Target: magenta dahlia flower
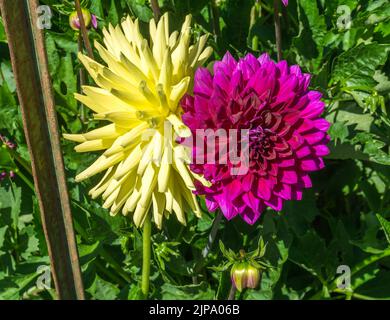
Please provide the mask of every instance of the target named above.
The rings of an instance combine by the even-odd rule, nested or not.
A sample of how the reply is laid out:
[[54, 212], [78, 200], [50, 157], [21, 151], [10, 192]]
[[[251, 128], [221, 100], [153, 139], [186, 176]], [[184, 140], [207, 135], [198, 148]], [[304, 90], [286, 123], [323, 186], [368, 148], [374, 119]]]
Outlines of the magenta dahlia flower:
[[286, 7], [288, 4], [288, 0], [282, 0], [283, 3]]
[[[319, 116], [325, 111], [320, 92], [308, 90], [311, 75], [302, 73], [298, 65], [288, 66], [286, 61], [274, 62], [266, 53], [256, 59], [251, 53], [237, 62], [228, 51], [222, 61], [215, 63], [213, 76], [206, 68], [201, 68], [196, 72], [193, 96], [186, 95], [182, 102], [184, 123], [190, 128], [193, 134], [193, 158], [191, 169], [211, 183], [209, 186], [197, 185], [197, 193], [205, 195], [208, 209], [213, 212], [219, 207], [228, 220], [240, 214], [247, 223], [252, 224], [257, 220], [266, 206], [278, 211], [282, 209], [283, 200], [301, 200], [303, 189], [313, 186], [308, 173], [324, 168], [323, 157], [330, 152], [326, 145], [330, 138], [327, 133], [330, 124]], [[238, 145], [236, 153], [241, 154], [247, 149], [249, 158], [244, 173], [233, 173], [232, 168], [238, 166], [236, 159], [231, 158], [229, 153], [220, 150], [230, 150], [234, 143]], [[215, 131], [247, 132], [233, 141], [234, 134], [218, 135], [218, 139], [214, 139], [212, 148], [206, 148], [210, 138], [204, 134], [206, 129]]]

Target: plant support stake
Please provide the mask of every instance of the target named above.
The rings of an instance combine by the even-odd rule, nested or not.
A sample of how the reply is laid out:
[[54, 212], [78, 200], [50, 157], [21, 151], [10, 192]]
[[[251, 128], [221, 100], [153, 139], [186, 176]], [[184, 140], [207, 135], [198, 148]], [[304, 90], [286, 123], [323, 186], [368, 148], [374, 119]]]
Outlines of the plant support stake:
[[277, 57], [278, 61], [281, 61], [282, 59], [282, 41], [281, 28], [279, 12], [279, 8], [280, 0], [274, 0], [274, 19], [275, 31], [275, 35], [277, 51]]
[[84, 293], [70, 207], [69, 197], [66, 183], [63, 160], [61, 151], [55, 106], [47, 62], [47, 55], [45, 49], [43, 32], [38, 27], [38, 0], [0, 0], [0, 8], [7, 36], [13, 70], [16, 82], [19, 101], [21, 108], [25, 135], [31, 158], [35, 189], [38, 199], [42, 221], [51, 263], [51, 271], [59, 299], [84, 299]]
[[79, 0], [75, 0], [75, 5], [78, 17], [79, 18], [80, 30], [87, 52], [88, 56], [90, 59], [94, 59], [93, 51], [89, 40], [88, 33], [85, 23], [83, 15], [81, 5], [80, 7], [80, 2]]

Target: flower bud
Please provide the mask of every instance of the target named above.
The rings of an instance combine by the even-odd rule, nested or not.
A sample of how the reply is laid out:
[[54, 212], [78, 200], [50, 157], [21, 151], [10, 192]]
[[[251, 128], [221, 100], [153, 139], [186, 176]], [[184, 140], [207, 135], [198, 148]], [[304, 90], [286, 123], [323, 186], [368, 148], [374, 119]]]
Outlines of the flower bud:
[[233, 284], [237, 289], [240, 293], [244, 288], [250, 288], [254, 289], [258, 286], [260, 281], [261, 275], [260, 271], [258, 269], [247, 262], [239, 262], [234, 264], [231, 270], [231, 279]]
[[[96, 30], [97, 26], [97, 20], [96, 16], [90, 13], [88, 9], [82, 8], [82, 12], [86, 28], [89, 28], [92, 22], [92, 25]], [[72, 29], [75, 30], [79, 30], [80, 28], [80, 24], [78, 16], [77, 11], [73, 11], [69, 17], [69, 23]]]
[[258, 286], [260, 281], [261, 275], [260, 271], [258, 269], [251, 265], [249, 265], [246, 271], [247, 273], [247, 288], [251, 288], [254, 289]]
[[7, 176], [7, 172], [4, 171], [0, 173], [0, 181], [3, 181]]
[[237, 289], [237, 290], [241, 292], [245, 287], [246, 289], [247, 279], [247, 273], [246, 269], [248, 265], [248, 264], [244, 262], [241, 262], [234, 264], [231, 270], [231, 280], [233, 284]]

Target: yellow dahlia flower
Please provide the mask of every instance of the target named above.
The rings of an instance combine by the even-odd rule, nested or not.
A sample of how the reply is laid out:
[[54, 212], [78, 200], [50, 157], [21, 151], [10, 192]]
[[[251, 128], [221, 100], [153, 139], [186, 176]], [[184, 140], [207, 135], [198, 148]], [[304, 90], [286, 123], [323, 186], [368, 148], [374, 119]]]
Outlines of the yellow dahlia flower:
[[[99, 87], [83, 86], [83, 95], [75, 94], [77, 99], [95, 112], [94, 118], [112, 123], [84, 134], [65, 134], [64, 138], [80, 143], [75, 149], [78, 152], [105, 151], [91, 166], [76, 176], [76, 181], [81, 181], [99, 173], [106, 171], [101, 180], [89, 193], [94, 198], [101, 196], [104, 201], [103, 208], [110, 208], [110, 214], [115, 215], [122, 209], [123, 214], [133, 213], [133, 219], [136, 226], [142, 225], [149, 210], [152, 206], [154, 220], [157, 226], [161, 229], [163, 216], [174, 213], [182, 224], [186, 223], [184, 208], [189, 208], [199, 217], [200, 211], [196, 198], [192, 193], [194, 189], [193, 177], [183, 159], [189, 159], [189, 150], [174, 141], [173, 134], [183, 137], [190, 135], [190, 131], [181, 121], [181, 110], [178, 104], [185, 93], [191, 91], [194, 70], [205, 62], [213, 51], [210, 47], [205, 48], [207, 36], [201, 36], [195, 45], [190, 45], [191, 31], [190, 27], [191, 15], [187, 16], [180, 32], [169, 33], [169, 24], [168, 15], [164, 14], [156, 26], [154, 20], [150, 20], [150, 43], [140, 34], [138, 19], [134, 21], [129, 17], [116, 27], [110, 25], [108, 30], [103, 30], [105, 47], [95, 42], [95, 46], [107, 67], [81, 54], [79, 58]], [[170, 136], [164, 135], [166, 123], [171, 124], [172, 130]]]

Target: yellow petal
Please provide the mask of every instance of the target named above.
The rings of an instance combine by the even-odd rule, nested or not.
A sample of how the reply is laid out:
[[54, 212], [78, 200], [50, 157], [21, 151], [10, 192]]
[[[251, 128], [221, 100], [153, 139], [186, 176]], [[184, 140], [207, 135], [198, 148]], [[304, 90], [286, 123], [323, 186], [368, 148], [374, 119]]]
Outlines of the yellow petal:
[[158, 173], [158, 191], [162, 193], [166, 192], [168, 185], [169, 181], [169, 177], [171, 169], [172, 157], [172, 150], [171, 148], [167, 146], [164, 151], [161, 163], [159, 172]]
[[176, 108], [179, 102], [186, 92], [187, 92], [188, 88], [191, 78], [189, 77], [185, 77], [176, 85], [171, 88], [170, 99], [170, 104], [175, 108], [172, 110], [176, 110]]
[[63, 137], [68, 140], [81, 143], [86, 141], [86, 139], [83, 134], [63, 134]]
[[108, 157], [107, 157], [103, 155], [96, 160], [92, 165], [75, 177], [76, 182], [79, 182], [88, 178], [107, 169], [112, 166], [120, 162], [124, 157], [124, 153], [118, 153]]
[[114, 141], [114, 139], [98, 139], [96, 140], [90, 140], [82, 143], [74, 148], [76, 152], [88, 152], [95, 151], [104, 150], [110, 147]]
[[162, 225], [163, 216], [165, 207], [165, 198], [164, 194], [154, 191], [152, 197], [153, 208], [153, 212], [154, 220], [158, 228], [161, 229]]
[[141, 146], [139, 143], [129, 154], [125, 160], [119, 164], [117, 169], [115, 173], [115, 179], [119, 179], [121, 178], [127, 173], [133, 169], [137, 166], [141, 158], [142, 154]]
[[184, 137], [182, 138], [189, 137], [192, 135], [192, 134], [190, 129], [174, 114], [170, 114], [167, 118], [167, 119], [172, 125], [174, 130], [178, 135], [180, 137]]
[[105, 191], [114, 175], [116, 168], [116, 166], [113, 166], [108, 169], [103, 177], [97, 185], [89, 191], [89, 196], [90, 194], [92, 198], [95, 199], [99, 196]]

